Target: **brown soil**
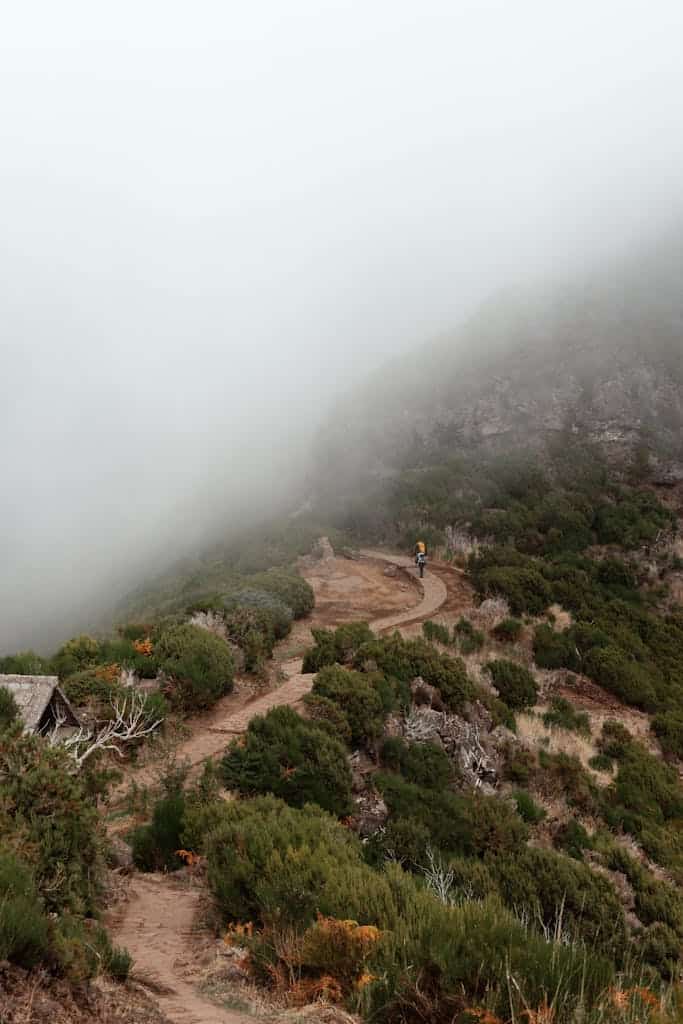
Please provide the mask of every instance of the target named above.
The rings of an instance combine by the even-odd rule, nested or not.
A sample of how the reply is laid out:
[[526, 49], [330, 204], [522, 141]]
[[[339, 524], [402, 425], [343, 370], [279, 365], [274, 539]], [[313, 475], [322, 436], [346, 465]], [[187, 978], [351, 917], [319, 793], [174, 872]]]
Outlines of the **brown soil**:
[[[127, 947], [135, 959], [134, 977], [155, 992], [166, 1019], [174, 1024], [241, 1024], [249, 1019], [240, 1013], [216, 1007], [200, 995], [195, 987], [202, 970], [193, 952], [202, 944], [202, 929], [197, 923], [200, 891], [176, 876], [132, 875], [125, 904], [112, 922], [115, 943]], [[361, 560], [329, 559], [305, 572], [316, 593], [317, 607], [310, 620], [282, 645], [290, 653], [293, 645], [310, 643], [310, 627], [363, 619], [379, 632], [429, 618], [449, 601], [449, 587], [459, 584], [460, 577], [429, 571], [421, 582], [413, 579], [412, 559], [369, 551]], [[260, 696], [246, 700], [244, 691], [232, 694], [217, 705], [209, 715], [199, 717], [190, 723], [191, 736], [178, 747], [177, 757], [196, 765], [224, 750], [230, 738], [246, 730], [251, 718], [281, 704], [296, 705], [311, 687], [314, 676], [301, 674], [301, 655], [277, 661], [283, 680], [279, 686]], [[138, 784], [149, 780], [149, 769], [136, 774]], [[386, 576], [384, 571], [389, 563], [399, 567], [396, 575]]]

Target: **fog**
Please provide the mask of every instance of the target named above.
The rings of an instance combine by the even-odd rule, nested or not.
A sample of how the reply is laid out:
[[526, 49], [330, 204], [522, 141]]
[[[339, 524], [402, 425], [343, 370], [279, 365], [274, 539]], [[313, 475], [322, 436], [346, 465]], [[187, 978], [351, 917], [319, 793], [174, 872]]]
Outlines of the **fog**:
[[296, 491], [310, 439], [336, 397], [387, 359], [450, 327], [492, 290], [559, 274], [622, 250], [680, 217], [683, 162], [681, 36], [683, 11], [679, 2], [492, 0], [254, 0], [250, 2], [122, 0], [115, 4], [27, 2], [5, 5], [0, 22], [0, 330], [0, 653], [29, 645], [39, 647], [83, 621], [140, 573], [275, 509]]

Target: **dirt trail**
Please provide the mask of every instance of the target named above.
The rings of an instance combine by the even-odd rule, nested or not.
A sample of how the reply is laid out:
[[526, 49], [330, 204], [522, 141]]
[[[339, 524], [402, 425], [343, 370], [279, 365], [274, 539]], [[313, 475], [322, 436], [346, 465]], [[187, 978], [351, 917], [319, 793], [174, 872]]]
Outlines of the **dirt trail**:
[[[237, 1012], [221, 1008], [202, 998], [193, 985], [192, 976], [196, 979], [197, 965], [193, 957], [193, 949], [201, 932], [195, 925], [200, 893], [173, 876], [136, 874], [132, 877], [128, 893], [128, 900], [111, 925], [116, 944], [127, 947], [135, 961], [134, 977], [143, 983], [148, 979], [162, 1009], [172, 1024], [245, 1024], [254, 1019]], [[196, 733], [177, 750], [177, 757], [195, 765], [223, 751], [231, 737], [245, 731], [253, 717], [282, 704], [296, 705], [311, 688], [314, 676], [301, 674], [302, 658], [292, 658], [279, 666], [287, 678], [278, 688], [255, 699]], [[371, 622], [371, 627], [379, 632], [429, 618], [447, 601], [448, 591], [442, 579], [428, 572], [420, 584], [423, 598], [417, 605]], [[364, 552], [364, 557], [394, 564], [415, 574], [410, 558], [377, 552]]]
[[[194, 766], [219, 753], [223, 752], [230, 738], [245, 731], [251, 719], [257, 715], [263, 715], [276, 706], [298, 704], [312, 686], [314, 676], [310, 674], [301, 674], [302, 658], [293, 658], [280, 664], [279, 668], [286, 678], [277, 688], [252, 700], [237, 710], [231, 711], [222, 718], [213, 717], [206, 725], [177, 748], [176, 755], [179, 761], [185, 761]], [[442, 580], [428, 572], [420, 584], [423, 596], [419, 603], [408, 610], [370, 622], [371, 628], [378, 632], [428, 618], [446, 602], [448, 596], [446, 587]], [[401, 556], [390, 556], [376, 552], [363, 552], [366, 556], [408, 569], [414, 574], [411, 559]]]
[[221, 1008], [206, 1000], [198, 993], [192, 980], [196, 970], [193, 954], [200, 931], [195, 924], [200, 896], [199, 889], [187, 888], [186, 884], [169, 875], [136, 875], [129, 894], [130, 898], [119, 920], [113, 924], [116, 942], [128, 949], [135, 961], [134, 974], [137, 981], [148, 986], [154, 994], [161, 1010], [174, 1024], [253, 1024], [253, 1018], [237, 1012]]

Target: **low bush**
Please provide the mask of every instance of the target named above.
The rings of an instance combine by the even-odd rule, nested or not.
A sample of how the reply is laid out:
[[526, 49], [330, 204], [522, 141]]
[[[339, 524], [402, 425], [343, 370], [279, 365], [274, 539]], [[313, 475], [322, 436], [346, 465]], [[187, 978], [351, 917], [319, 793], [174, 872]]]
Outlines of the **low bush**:
[[53, 673], [54, 667], [50, 660], [39, 655], [30, 649], [0, 658], [0, 674], [33, 675], [48, 675]]
[[380, 756], [382, 765], [391, 770], [400, 772], [406, 780], [422, 787], [440, 789], [446, 788], [453, 779], [454, 769], [443, 748], [429, 742], [408, 744], [399, 737], [389, 737], [383, 743]]
[[107, 969], [109, 974], [114, 980], [122, 982], [127, 980], [133, 965], [133, 958], [127, 949], [119, 947], [112, 948], [107, 965]]
[[503, 660], [491, 661], [486, 666], [490, 673], [494, 685], [498, 691], [501, 699], [513, 710], [520, 710], [534, 705], [538, 697], [538, 689], [533, 676], [527, 669], [513, 662]]
[[313, 693], [309, 693], [304, 696], [304, 704], [308, 717], [332, 736], [346, 745], [351, 745], [352, 735], [350, 724], [343, 710], [334, 700]]
[[360, 647], [354, 658], [354, 667], [361, 669], [378, 669], [390, 678], [409, 683], [420, 676], [426, 684], [437, 688], [446, 707], [455, 712], [461, 711], [466, 703], [475, 697], [475, 688], [468, 678], [465, 666], [461, 659], [452, 657], [438, 650], [422, 638], [411, 640], [404, 639], [398, 632], [391, 636], [379, 638]]
[[137, 827], [130, 837], [134, 862], [141, 871], [174, 871], [183, 866], [177, 852], [182, 846], [181, 839], [185, 806], [185, 799], [182, 789], [167, 793], [155, 804], [151, 823]]
[[575, 860], [583, 860], [585, 850], [592, 849], [594, 844], [586, 829], [576, 819], [572, 818], [559, 829], [556, 836], [556, 847]]
[[418, 823], [428, 830], [430, 846], [449, 854], [468, 856], [481, 856], [520, 849], [526, 840], [526, 827], [513, 809], [500, 799], [472, 793], [464, 794], [422, 787], [409, 782], [398, 775], [379, 773], [374, 779], [390, 811], [390, 825], [396, 818]]
[[515, 643], [520, 639], [523, 629], [523, 623], [518, 619], [509, 617], [504, 619], [495, 626], [492, 631], [493, 637], [500, 642], [507, 643]]
[[561, 752], [553, 754], [541, 749], [538, 755], [538, 767], [533, 774], [533, 781], [536, 789], [548, 798], [565, 799], [568, 805], [583, 813], [597, 816], [601, 815], [603, 799], [602, 794], [592, 777], [577, 757]]
[[303, 618], [311, 613], [315, 604], [315, 599], [313, 591], [309, 583], [302, 577], [279, 570], [271, 570], [248, 577], [249, 586], [276, 596], [291, 609], [296, 619]]
[[543, 714], [543, 723], [550, 728], [559, 728], [580, 733], [589, 736], [591, 731], [589, 718], [586, 713], [577, 712], [570, 702], [560, 697], [552, 697], [550, 704], [550, 710]]
[[39, 896], [43, 899], [46, 912], [58, 914], [69, 911], [79, 914], [94, 913], [98, 906], [104, 867], [104, 841], [96, 804], [100, 792], [95, 764], [76, 775], [73, 770], [73, 763], [63, 749], [49, 746], [42, 738], [11, 729], [0, 732], [0, 832], [4, 852], [12, 853], [30, 863]]
[[35, 883], [33, 876], [28, 865], [8, 852], [0, 851], [0, 960], [7, 960], [26, 968], [33, 967], [46, 958], [49, 947], [49, 927]]
[[69, 676], [95, 665], [99, 661], [100, 651], [100, 645], [95, 639], [86, 635], [81, 635], [66, 642], [57, 652], [53, 660], [54, 667], [62, 681]]
[[335, 665], [322, 669], [316, 676], [312, 690], [313, 695], [324, 697], [336, 704], [347, 720], [351, 735], [351, 745], [356, 747], [369, 745], [381, 735], [386, 715], [390, 709], [384, 706], [380, 686], [385, 680], [381, 673], [368, 674], [346, 669]]
[[234, 664], [229, 647], [224, 641], [205, 630], [187, 624], [173, 626], [161, 634], [155, 648], [161, 669], [173, 681], [169, 696], [171, 701], [186, 711], [200, 710], [210, 706], [221, 696], [232, 691]]
[[295, 807], [301, 807], [308, 803], [314, 803], [339, 817], [347, 815], [352, 811], [351, 788], [351, 775], [343, 745], [317, 724], [303, 719], [291, 707], [281, 706], [251, 720], [246, 735], [231, 744], [222, 761], [222, 777], [227, 788], [236, 790], [246, 796], [271, 793]]
[[19, 717], [19, 708], [13, 695], [6, 687], [0, 685], [0, 730], [6, 729], [18, 721]]
[[458, 647], [461, 654], [466, 655], [474, 653], [482, 648], [485, 642], [485, 637], [483, 633], [475, 629], [471, 622], [463, 617], [454, 625], [453, 640]]
[[373, 923], [362, 911], [362, 902], [369, 906], [374, 872], [362, 862], [360, 844], [356, 837], [318, 806], [310, 805], [296, 809], [271, 796], [224, 804], [220, 821], [207, 836], [208, 881], [219, 911], [226, 920], [311, 924], [318, 912], [332, 916], [356, 916]]
[[321, 669], [335, 664], [348, 665], [352, 663], [357, 651], [365, 644], [375, 640], [374, 635], [366, 622], [352, 622], [343, 625], [334, 630], [320, 629], [313, 629], [312, 633], [315, 643], [304, 655], [302, 670], [305, 673], [317, 672]]
[[607, 879], [594, 873], [585, 865], [553, 851], [525, 846], [513, 857], [499, 857], [488, 864], [508, 906], [529, 915], [530, 919], [539, 918], [552, 933], [556, 928], [566, 931], [595, 951], [609, 957], [619, 965], [623, 962], [627, 947], [627, 933], [623, 909], [614, 889]]
[[683, 709], [679, 711], [672, 711], [654, 716], [650, 724], [650, 728], [656, 737], [664, 754], [672, 757], [683, 758]]
[[517, 790], [513, 794], [517, 807], [517, 811], [523, 821], [531, 825], [537, 824], [546, 818], [546, 811], [534, 801], [532, 796], [526, 790]]
[[441, 623], [438, 623], [431, 620], [426, 620], [422, 625], [422, 631], [425, 639], [431, 642], [438, 642], [444, 645], [449, 645], [451, 641], [450, 633], [447, 627]]

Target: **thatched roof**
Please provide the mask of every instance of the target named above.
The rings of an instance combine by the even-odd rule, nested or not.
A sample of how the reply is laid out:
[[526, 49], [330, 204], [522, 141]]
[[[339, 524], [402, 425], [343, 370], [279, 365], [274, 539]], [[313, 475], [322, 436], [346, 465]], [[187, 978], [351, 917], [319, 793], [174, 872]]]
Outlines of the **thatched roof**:
[[78, 726], [80, 721], [59, 686], [58, 676], [0, 675], [0, 687], [6, 688], [13, 696], [18, 706], [26, 730], [33, 732], [39, 729], [47, 711], [52, 703], [54, 711], [58, 710], [65, 719], [65, 725]]

